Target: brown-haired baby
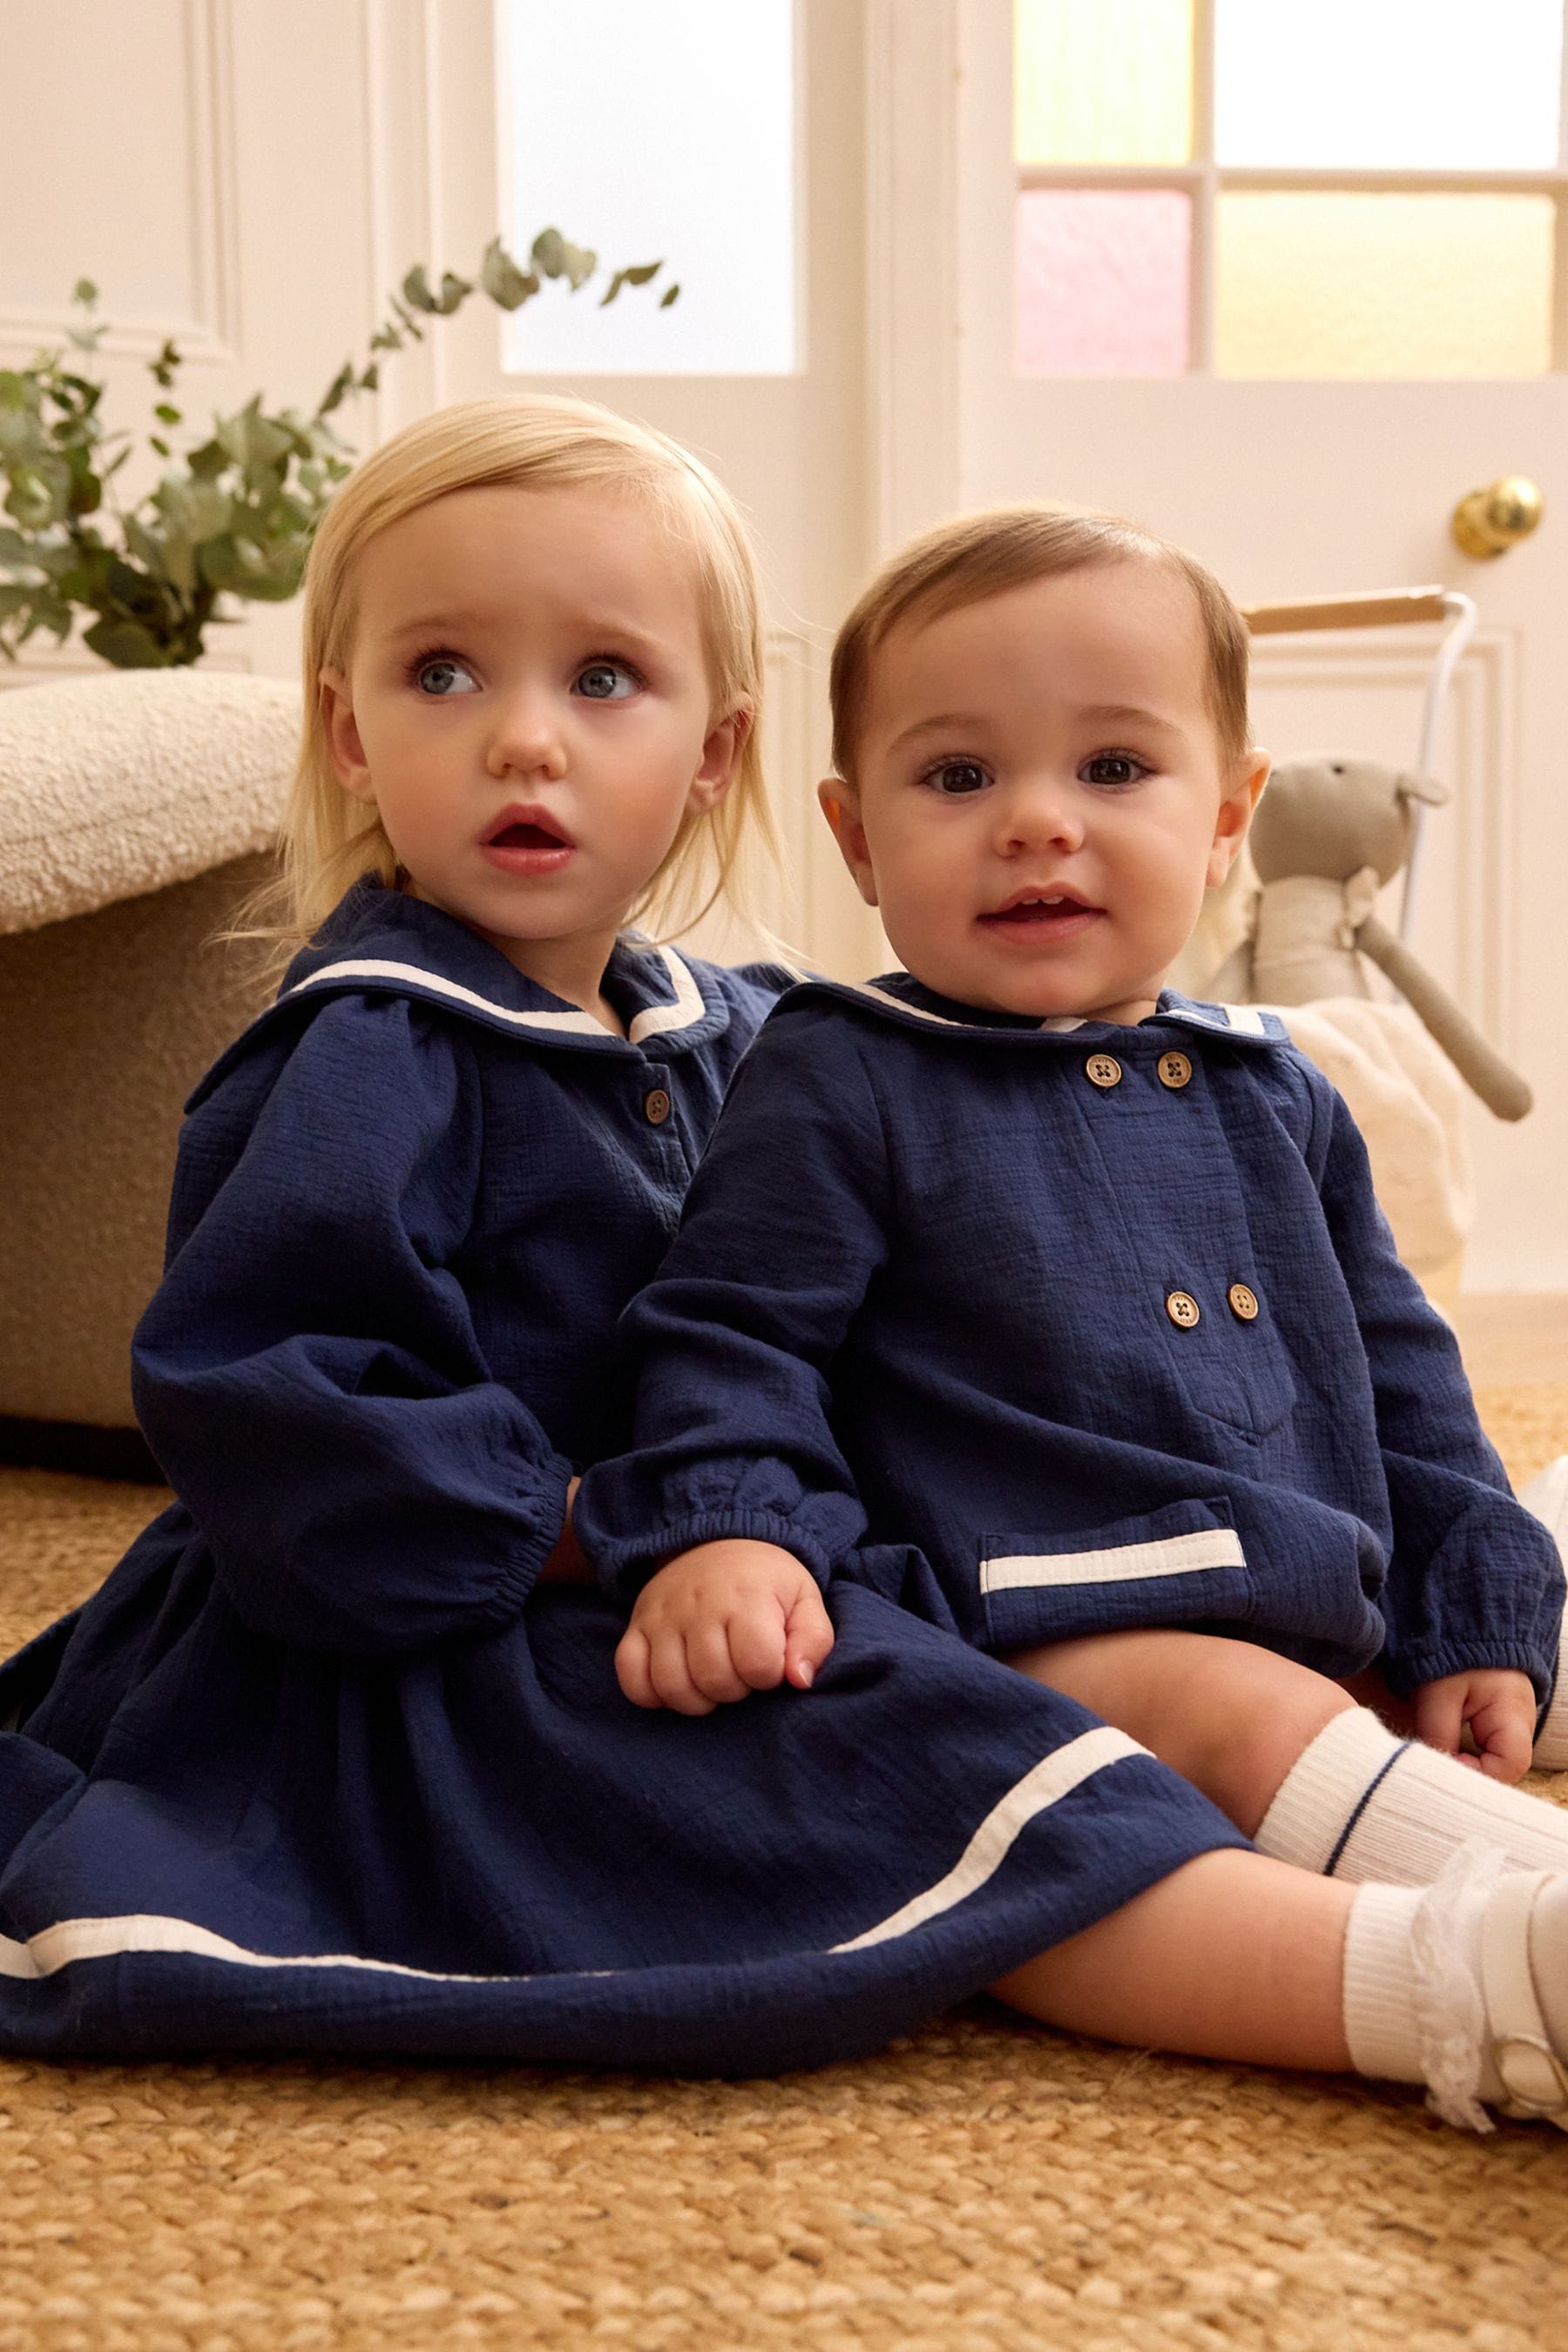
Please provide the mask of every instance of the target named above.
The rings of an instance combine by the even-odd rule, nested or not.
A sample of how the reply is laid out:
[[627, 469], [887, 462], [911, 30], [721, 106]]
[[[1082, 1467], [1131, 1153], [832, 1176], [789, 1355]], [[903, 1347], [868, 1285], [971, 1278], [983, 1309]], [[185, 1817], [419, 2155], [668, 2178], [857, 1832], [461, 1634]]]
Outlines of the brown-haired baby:
[[[867, 1675], [865, 1601], [881, 1601], [887, 1659], [942, 1636], [952, 1674], [925, 1726], [931, 1743], [1022, 1673], [1057, 1702], [1038, 1758], [954, 1843], [950, 1871], [873, 1934], [932, 1937], [983, 1891], [1016, 1888], [1017, 1928], [995, 1940], [992, 1988], [1040, 2018], [1133, 2044], [1426, 2081], [1444, 2115], [1484, 2128], [1484, 2104], [1564, 2119], [1568, 2100], [1568, 1820], [1514, 1788], [1555, 1676], [1563, 1574], [1550, 1534], [1517, 1503], [1479, 1425], [1451, 1334], [1396, 1259], [1346, 1107], [1266, 1013], [1191, 1003], [1164, 976], [1240, 846], [1268, 766], [1246, 727], [1246, 629], [1223, 590], [1192, 557], [1110, 517], [1025, 506], [945, 525], [892, 559], [847, 622], [834, 658], [836, 772], [821, 798], [847, 866], [906, 969], [868, 985], [810, 982], [770, 1016], [731, 1094], [664, 1272], [625, 1321], [639, 1381], [636, 1454], [589, 1475], [577, 1521], [601, 1571], [637, 1593], [617, 1668], [631, 1699], [691, 1714], [816, 1672], [810, 1700], [775, 1696], [845, 1745]], [[1372, 1668], [1413, 1712], [1418, 1741], [1399, 1739], [1345, 1685]], [[1197, 1790], [1214, 1809], [1208, 1835], [1182, 1801]]]

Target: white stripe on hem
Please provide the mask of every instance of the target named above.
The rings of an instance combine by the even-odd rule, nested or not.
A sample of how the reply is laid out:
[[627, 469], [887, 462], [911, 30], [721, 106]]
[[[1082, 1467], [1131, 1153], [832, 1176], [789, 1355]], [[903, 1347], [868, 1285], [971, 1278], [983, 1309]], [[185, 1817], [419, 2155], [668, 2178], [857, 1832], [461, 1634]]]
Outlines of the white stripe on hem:
[[[272, 1955], [255, 1952], [193, 1922], [156, 1914], [62, 1920], [21, 1942], [0, 1935], [0, 1979], [37, 1982], [80, 1960], [146, 1954], [199, 1957], [260, 1969], [349, 1969], [424, 1982], [479, 1985], [537, 1982], [540, 1976], [486, 1976], [429, 1970], [394, 1962], [346, 1954]], [[1148, 1751], [1121, 1732], [1103, 1726], [1072, 1739], [1035, 1766], [984, 1819], [954, 1868], [931, 1888], [861, 1935], [830, 1948], [827, 1957], [855, 1952], [908, 1934], [977, 1891], [994, 1874], [1028, 1822], [1103, 1767]], [[627, 1970], [555, 1971], [562, 1981], [613, 1977]]]
[[1061, 1554], [1009, 1556], [987, 1559], [980, 1564], [980, 1585], [983, 1592], [1034, 1588], [1137, 1580], [1247, 1565], [1239, 1536], [1235, 1528], [1225, 1527], [1111, 1548]]
[[858, 1951], [908, 1934], [967, 1898], [995, 1874], [1028, 1822], [1103, 1768], [1128, 1758], [1146, 1755], [1150, 1752], [1122, 1732], [1105, 1725], [1077, 1737], [1041, 1760], [985, 1817], [953, 1869], [933, 1886], [874, 1927], [832, 1948], [837, 1955]]

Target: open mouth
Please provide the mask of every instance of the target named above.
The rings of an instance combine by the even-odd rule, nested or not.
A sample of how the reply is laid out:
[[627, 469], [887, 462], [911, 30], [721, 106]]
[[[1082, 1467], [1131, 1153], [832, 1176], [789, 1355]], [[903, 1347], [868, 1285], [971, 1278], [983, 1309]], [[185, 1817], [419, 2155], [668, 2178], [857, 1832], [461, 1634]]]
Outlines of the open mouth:
[[539, 807], [514, 804], [500, 812], [480, 838], [481, 851], [491, 863], [516, 874], [550, 872], [568, 863], [576, 851], [574, 840], [548, 812]]
[[563, 835], [539, 822], [511, 822], [488, 836], [487, 846], [507, 848], [556, 848], [567, 846]]
[[1084, 928], [1101, 918], [1104, 910], [1067, 894], [1020, 895], [1002, 908], [982, 915], [980, 920], [989, 929], [1005, 934], [1041, 937], [1061, 936]]

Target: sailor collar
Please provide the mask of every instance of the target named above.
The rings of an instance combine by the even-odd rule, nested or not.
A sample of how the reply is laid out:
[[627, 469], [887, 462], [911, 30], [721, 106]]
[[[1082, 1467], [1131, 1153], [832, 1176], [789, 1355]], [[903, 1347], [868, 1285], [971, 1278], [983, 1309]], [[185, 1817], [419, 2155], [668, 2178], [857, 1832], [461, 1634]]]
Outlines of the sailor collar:
[[446, 912], [365, 877], [349, 892], [311, 942], [289, 965], [276, 1000], [253, 1021], [207, 1073], [185, 1107], [192, 1109], [262, 1032], [324, 998], [345, 995], [387, 995], [418, 1000], [520, 1043], [623, 1057], [651, 1047], [669, 1056], [708, 1043], [729, 1026], [729, 1005], [717, 982], [674, 950], [628, 932], [617, 940], [605, 970], [605, 992], [627, 1022], [626, 1036], [616, 1035], [584, 1010], [570, 1005], [517, 970], [505, 956]]
[[1171, 988], [1162, 991], [1154, 1012], [1134, 1025], [1076, 1016], [1036, 1017], [976, 1008], [943, 997], [904, 972], [894, 972], [860, 983], [814, 977], [782, 999], [781, 1012], [813, 992], [849, 1002], [901, 1025], [931, 1032], [949, 1032], [996, 1042], [1048, 1041], [1070, 1036], [1078, 1043], [1104, 1038], [1125, 1040], [1137, 1032], [1158, 1032], [1169, 1027], [1205, 1033], [1244, 1046], [1274, 1046], [1289, 1043], [1288, 1030], [1277, 1015], [1256, 1006], [1215, 1004], [1194, 1000]]

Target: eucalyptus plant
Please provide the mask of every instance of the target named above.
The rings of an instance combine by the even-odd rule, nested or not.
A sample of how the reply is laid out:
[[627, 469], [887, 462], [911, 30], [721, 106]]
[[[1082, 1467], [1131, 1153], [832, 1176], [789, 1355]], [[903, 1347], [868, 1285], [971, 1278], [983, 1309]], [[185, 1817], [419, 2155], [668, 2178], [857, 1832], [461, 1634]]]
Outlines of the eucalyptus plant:
[[[546, 280], [563, 279], [574, 295], [598, 275], [598, 257], [548, 227], [534, 240], [526, 268], [493, 238], [473, 279], [445, 271], [435, 286], [423, 264], [407, 272], [362, 362], [345, 362], [312, 410], [266, 408], [259, 392], [237, 413], [214, 416], [205, 437], [174, 441], [187, 419], [175, 396], [183, 355], [170, 340], [148, 363], [156, 394], [147, 442], [165, 467], [155, 488], [130, 508], [121, 507], [114, 483], [136, 445], [131, 431], [108, 429], [100, 413], [106, 387], [94, 362], [103, 334], [95, 284], [84, 278], [73, 290], [79, 320], [68, 330], [68, 348], [42, 351], [29, 368], [0, 371], [0, 478], [5, 491], [0, 531], [0, 654], [11, 658], [38, 631], [64, 641], [80, 615], [91, 615], [82, 641], [107, 662], [122, 668], [186, 666], [200, 657], [206, 625], [228, 618], [224, 598], [285, 602], [299, 591], [310, 539], [354, 456], [334, 421], [346, 400], [376, 388], [383, 362], [479, 292], [508, 312], [538, 295]], [[659, 261], [615, 269], [600, 303], [615, 302], [624, 287], [650, 286], [664, 266]], [[658, 297], [663, 309], [679, 297], [673, 282]]]

